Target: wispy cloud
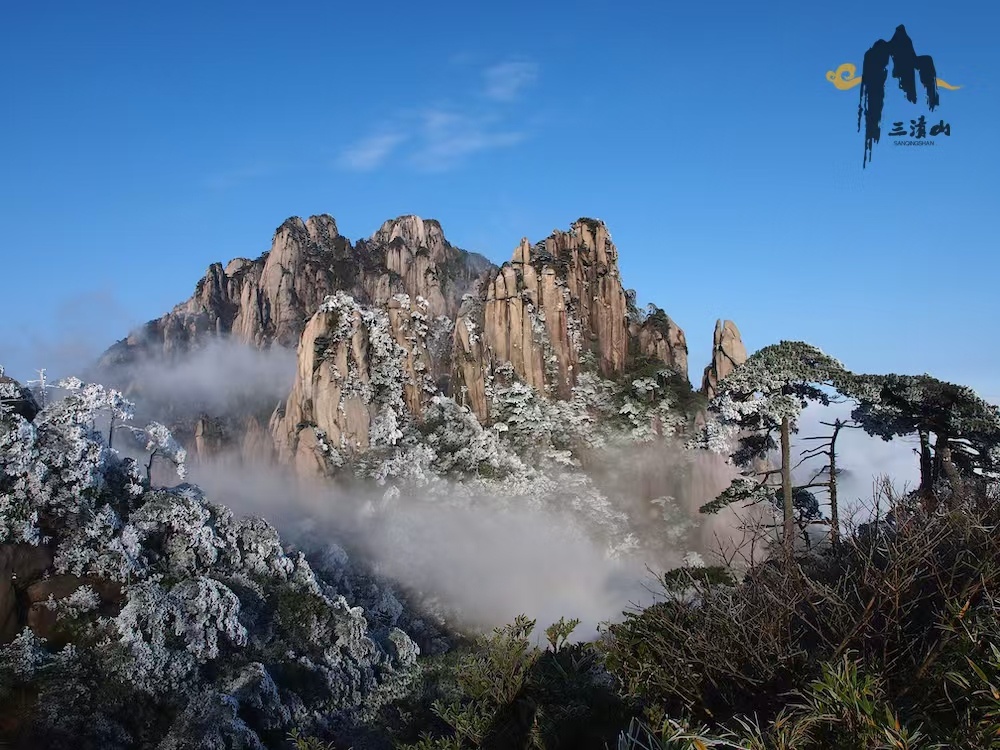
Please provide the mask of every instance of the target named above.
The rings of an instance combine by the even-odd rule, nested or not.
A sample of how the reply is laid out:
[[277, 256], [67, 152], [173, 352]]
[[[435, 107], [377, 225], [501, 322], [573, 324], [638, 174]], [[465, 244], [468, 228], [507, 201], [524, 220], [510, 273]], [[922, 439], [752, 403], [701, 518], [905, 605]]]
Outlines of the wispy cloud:
[[454, 168], [466, 157], [479, 152], [516, 145], [526, 139], [526, 133], [517, 130], [498, 128], [499, 122], [497, 117], [476, 117], [457, 112], [440, 109], [425, 110], [420, 115], [421, 145], [411, 156], [410, 161], [416, 168], [428, 171], [444, 171]]
[[514, 123], [510, 105], [524, 88], [538, 77], [538, 65], [525, 61], [514, 61], [491, 66], [482, 71], [483, 86], [459, 102], [444, 106], [416, 108], [399, 112], [391, 121], [343, 150], [335, 163], [341, 169], [358, 172], [372, 171], [389, 163], [406, 165], [423, 172], [444, 172], [458, 167], [475, 154], [518, 145], [529, 137], [522, 120]]
[[489, 67], [483, 72], [485, 96], [496, 101], [507, 102], [514, 101], [524, 88], [534, 83], [538, 76], [538, 65], [528, 61], [509, 61]]
[[58, 299], [60, 295], [52, 291], [38, 296], [38, 314], [28, 324], [0, 328], [0, 364], [6, 367], [9, 375], [22, 380], [32, 377], [38, 368], [45, 368], [49, 377], [56, 379], [71, 376], [87, 377], [87, 371], [106, 348], [126, 331], [134, 329], [141, 321], [136, 320], [113, 287], [92, 289]]
[[342, 152], [338, 160], [338, 166], [353, 171], [371, 171], [381, 166], [397, 147], [407, 140], [407, 134], [400, 132], [387, 132], [367, 137]]

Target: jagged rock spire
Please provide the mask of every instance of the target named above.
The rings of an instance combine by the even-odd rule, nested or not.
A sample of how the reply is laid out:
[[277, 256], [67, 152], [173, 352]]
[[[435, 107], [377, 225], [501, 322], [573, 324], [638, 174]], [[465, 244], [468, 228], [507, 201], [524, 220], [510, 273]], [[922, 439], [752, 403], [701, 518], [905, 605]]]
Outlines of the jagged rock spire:
[[485, 383], [493, 379], [496, 366], [509, 362], [518, 379], [553, 397], [567, 399], [588, 359], [605, 378], [621, 375], [639, 357], [657, 360], [687, 377], [687, 347], [683, 332], [661, 309], [640, 324], [630, 319], [630, 299], [623, 286], [618, 264], [618, 252], [603, 221], [581, 217], [567, 231], [557, 230], [533, 246], [525, 237], [514, 250], [512, 259], [491, 274], [477, 299], [464, 310], [456, 329], [454, 361], [456, 365], [455, 383], [466, 388], [470, 406], [483, 421], [488, 418]]
[[719, 382], [729, 375], [735, 368], [746, 362], [747, 352], [738, 328], [731, 320], [717, 320], [714, 333], [712, 359], [710, 364], [705, 368], [703, 377], [702, 392], [710, 399], [716, 395]]
[[197, 285], [193, 296], [159, 319], [150, 322], [105, 352], [102, 365], [121, 365], [140, 357], [179, 354], [212, 336], [227, 336], [261, 349], [275, 344], [288, 347], [296, 346], [309, 320], [327, 296], [343, 290], [365, 305], [384, 306], [398, 293], [428, 300], [428, 315], [456, 317], [464, 294], [477, 291], [479, 277], [494, 266], [483, 256], [456, 248], [446, 240], [438, 221], [407, 215], [388, 220], [371, 237], [353, 243], [339, 232], [334, 217], [324, 214], [303, 219], [291, 216], [275, 230], [270, 249], [255, 260], [240, 258], [212, 265]]

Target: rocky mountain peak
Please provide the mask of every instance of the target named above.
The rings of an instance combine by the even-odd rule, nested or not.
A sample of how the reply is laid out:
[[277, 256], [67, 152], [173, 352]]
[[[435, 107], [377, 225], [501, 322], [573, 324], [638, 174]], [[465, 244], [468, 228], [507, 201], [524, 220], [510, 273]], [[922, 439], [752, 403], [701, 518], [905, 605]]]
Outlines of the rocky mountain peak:
[[305, 223], [305, 229], [312, 241], [318, 244], [327, 244], [333, 239], [339, 236], [339, 232], [334, 218], [327, 214], [311, 216]]
[[639, 355], [653, 358], [687, 376], [687, 350], [682, 331], [664, 315], [664, 326], [648, 325], [633, 327], [630, 318], [630, 300], [622, 284], [618, 263], [618, 254], [604, 222], [584, 217], [572, 223], [568, 231], [555, 230], [545, 239], [533, 245], [523, 237], [509, 260], [487, 278], [474, 309], [468, 308], [456, 328], [454, 361], [456, 365], [455, 379], [470, 407], [484, 420], [488, 418], [487, 384], [495, 379], [494, 369], [509, 363], [517, 377], [540, 391], [558, 398], [569, 398], [581, 370], [591, 362], [604, 377], [620, 376]]
[[425, 220], [415, 215], [404, 215], [384, 222], [379, 230], [372, 235], [371, 241], [377, 244], [388, 246], [398, 239], [406, 247], [414, 250], [427, 249], [433, 262], [441, 262], [446, 256], [447, 250], [450, 246], [445, 237], [440, 223], [432, 219]]
[[731, 320], [717, 320], [713, 338], [713, 350], [711, 363], [705, 368], [703, 377], [702, 390], [710, 400], [716, 395], [719, 382], [729, 375], [735, 368], [746, 362], [748, 354], [737, 326]]
[[274, 231], [270, 249], [252, 261], [243, 257], [211, 265], [191, 298], [158, 320], [152, 321], [110, 349], [102, 360], [103, 365], [123, 365], [135, 360], [138, 355], [171, 356], [198, 344], [204, 337], [227, 336], [259, 348], [274, 344], [294, 348], [298, 343], [307, 322], [327, 296], [343, 290], [364, 305], [384, 306], [398, 293], [428, 300], [427, 315], [456, 317], [463, 295], [476, 291], [480, 276], [493, 266], [485, 257], [456, 248], [446, 241], [439, 222], [409, 215], [386, 221], [371, 238], [354, 243], [340, 234], [334, 217], [323, 213], [308, 218], [290, 217]]
[[[369, 238], [352, 242], [340, 234], [333, 216], [286, 219], [273, 233], [271, 248], [254, 260], [239, 258], [212, 265], [190, 299], [110, 349], [104, 364], [127, 364], [136, 354], [171, 355], [202, 344], [207, 338], [227, 336], [255, 347], [281, 346], [298, 350], [297, 374], [287, 397], [265, 427], [263, 415], [229, 414], [226, 431], [198, 416], [179, 436], [207, 455], [236, 440], [243, 454], [265, 455], [273, 449], [280, 459], [310, 472], [322, 468], [325, 445], [348, 456], [382, 443], [394, 434], [393, 415], [420, 415], [436, 393], [451, 397], [472, 410], [484, 425], [491, 420], [491, 396], [516, 379], [549, 398], [570, 399], [582, 373], [591, 372], [609, 380], [628, 380], [630, 374], [666, 368], [688, 379], [688, 348], [684, 331], [661, 309], [652, 305], [640, 314], [632, 291], [623, 288], [616, 248], [604, 221], [585, 217], [535, 243], [524, 237], [501, 267], [449, 244], [439, 222], [409, 214], [385, 221]], [[734, 325], [720, 321], [716, 327], [713, 362], [705, 376], [707, 391], [747, 357]]]

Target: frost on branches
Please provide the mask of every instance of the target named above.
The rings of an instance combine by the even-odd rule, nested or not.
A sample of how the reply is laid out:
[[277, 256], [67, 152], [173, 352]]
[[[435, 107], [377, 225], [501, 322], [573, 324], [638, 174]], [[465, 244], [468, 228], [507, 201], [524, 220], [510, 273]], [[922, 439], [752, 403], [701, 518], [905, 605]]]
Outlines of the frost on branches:
[[186, 452], [174, 439], [167, 427], [157, 422], [152, 422], [142, 429], [130, 427], [129, 430], [136, 441], [143, 445], [145, 450], [149, 455], [149, 459], [146, 469], [146, 478], [149, 483], [154, 458], [159, 456], [169, 461], [175, 468], [179, 478], [184, 479], [187, 472], [185, 464]]
[[[618, 493], [635, 486], [632, 463], [636, 444], [647, 444], [655, 451], [655, 441], [673, 438], [687, 419], [661, 378], [652, 377], [619, 384], [602, 379], [594, 373], [582, 373], [570, 400], [552, 400], [514, 377], [512, 368], [501, 362], [493, 369], [498, 378], [489, 391], [491, 410], [489, 427], [484, 427], [468, 408], [445, 396], [435, 396], [418, 423], [401, 429], [402, 436], [390, 452], [374, 452], [356, 462], [356, 474], [386, 486], [383, 511], [399, 501], [400, 495], [415, 496], [461, 507], [487, 506], [494, 509], [531, 510], [571, 514], [591, 534], [606, 542], [610, 555], [617, 556], [635, 548], [639, 540], [631, 530], [636, 522], [623, 510], [630, 505], [621, 497], [609, 498], [582, 467], [581, 457], [586, 453], [593, 464], [596, 450], [614, 458], [599, 470], [608, 486]], [[656, 515], [661, 521], [647, 536], [668, 539], [681, 547], [696, 524], [680, 518], [683, 512], [671, 498]], [[677, 460], [677, 478], [671, 491], [678, 491], [684, 475], [683, 459]], [[645, 515], [639, 523], [649, 528]], [[651, 459], [634, 457], [639, 462]]]
[[[40, 635], [25, 626], [12, 643], [0, 647], [0, 701], [11, 699], [18, 690], [38, 693], [34, 741], [45, 747], [264, 747], [260, 732], [314, 726], [317, 720], [352, 724], [396, 693], [409, 680], [418, 650], [408, 636], [396, 627], [371, 627], [360, 607], [351, 607], [334, 586], [318, 578], [303, 555], [284, 550], [276, 531], [260, 518], [236, 518], [227, 508], [210, 503], [196, 486], [152, 487], [134, 462], [111, 447], [110, 436], [131, 417], [131, 406], [116, 392], [73, 380], [62, 383], [63, 398], [50, 401], [31, 422], [6, 408], [0, 418], [0, 543], [47, 544], [54, 562], [47, 574], [71, 591], [39, 603], [55, 616], [54, 629]], [[147, 451], [182, 467], [183, 452], [163, 426], [154, 424], [139, 432]], [[204, 745], [206, 721], [217, 744]]]
[[541, 446], [532, 464], [524, 460], [507, 440], [503, 427], [484, 428], [469, 409], [446, 397], [436, 396], [427, 408], [418, 429], [411, 429], [390, 455], [374, 454], [360, 461], [356, 468], [360, 475], [397, 490], [386, 494], [386, 502], [392, 502], [403, 491], [419, 490], [419, 495], [437, 502], [472, 507], [478, 504], [523, 509], [571, 510], [584, 519], [589, 527], [620, 542], [626, 535], [627, 516], [616, 509], [585, 475], [570, 466], [566, 454]]
[[[845, 389], [854, 377], [840, 362], [807, 343], [783, 341], [756, 352], [719, 383], [717, 394], [709, 404], [710, 420], [691, 442], [692, 447], [706, 448], [718, 453], [729, 452], [729, 460], [741, 469], [742, 475], [714, 500], [701, 508], [702, 512], [713, 513], [737, 502], [745, 506], [770, 502], [774, 489], [769, 480], [777, 471], [759, 472], [759, 462], [764, 461], [779, 447], [775, 437], [786, 419], [792, 432], [796, 432], [796, 422], [810, 401], [828, 406], [839, 389]], [[792, 468], [783, 465], [780, 471], [788, 476]]]
[[841, 363], [812, 346], [801, 342], [782, 342], [759, 350], [719, 383], [717, 395], [709, 404], [709, 410], [715, 418], [693, 442], [693, 446], [707, 448], [720, 452], [726, 449], [739, 434], [754, 433], [754, 439], [743, 438], [741, 448], [731, 456], [735, 463], [744, 467], [755, 458], [765, 458], [769, 451], [776, 449], [773, 433], [779, 429], [783, 419], [788, 418], [793, 425], [810, 401], [825, 405], [831, 404], [830, 391], [843, 386], [851, 376]]
[[[332, 372], [334, 381], [340, 385], [340, 399], [337, 405], [339, 414], [346, 414], [348, 400], [357, 399], [368, 408], [370, 414], [369, 441], [373, 448], [393, 445], [401, 436], [401, 427], [410, 419], [404, 398], [404, 387], [411, 386], [427, 391], [430, 378], [424, 343], [430, 326], [426, 313], [429, 304], [420, 296], [413, 303], [407, 294], [397, 294], [392, 301], [399, 307], [391, 313], [403, 313], [395, 319], [400, 330], [394, 331], [390, 312], [383, 308], [365, 308], [342, 291], [327, 297], [317, 313], [332, 315], [331, 333], [317, 340], [319, 358]], [[317, 443], [330, 468], [337, 468], [343, 463], [335, 451], [348, 446], [329, 444], [324, 431], [322, 436], [317, 433]], [[346, 356], [347, 372], [339, 372], [333, 362], [338, 351]], [[408, 346], [404, 347], [396, 340], [397, 333]], [[324, 424], [323, 428], [333, 430], [333, 425]]]

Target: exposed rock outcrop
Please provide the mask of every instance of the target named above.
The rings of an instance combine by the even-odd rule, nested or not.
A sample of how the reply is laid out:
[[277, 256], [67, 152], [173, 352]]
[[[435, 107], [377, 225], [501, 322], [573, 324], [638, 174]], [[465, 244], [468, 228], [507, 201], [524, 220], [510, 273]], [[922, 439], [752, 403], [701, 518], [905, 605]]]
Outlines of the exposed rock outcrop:
[[220, 453], [223, 448], [225, 441], [223, 429], [218, 420], [212, 418], [206, 415], [198, 419], [194, 429], [192, 457], [203, 458], [210, 458]]
[[275, 459], [273, 443], [267, 425], [271, 412], [270, 408], [266, 413], [234, 413], [217, 416], [202, 414], [190, 421], [171, 425], [171, 431], [187, 450], [187, 462], [198, 463], [224, 457], [228, 459], [236, 457], [250, 464], [269, 464]]
[[2, 544], [0, 548], [0, 645], [8, 643], [19, 633], [25, 623], [27, 601], [24, 600], [24, 591], [43, 574], [53, 563], [52, 550], [47, 546], [39, 546], [27, 544]]
[[[494, 265], [482, 256], [456, 248], [447, 241], [438, 222], [409, 215], [386, 221], [370, 238], [353, 243], [339, 233], [334, 218], [322, 214], [308, 219], [289, 218], [275, 232], [270, 250], [255, 260], [236, 258], [225, 265], [214, 263], [197, 285], [193, 296], [159, 319], [149, 323], [109, 349], [102, 358], [96, 379], [120, 388], [143, 405], [143, 383], [129, 369], [134, 362], [174, 358], [214, 337], [227, 337], [259, 349], [274, 346], [293, 348], [300, 344], [308, 322], [329, 294], [345, 293], [365, 307], [389, 309], [395, 336], [410, 336], [392, 301], [401, 295], [421, 302], [421, 312], [432, 339], [429, 343], [432, 355], [422, 358], [420, 366], [446, 389], [450, 378], [453, 321], [457, 316], [463, 296], [478, 289], [478, 283]], [[189, 444], [195, 459], [235, 450], [247, 461], [267, 460], [274, 452], [270, 426], [263, 427], [256, 414], [186, 414], [181, 406], [172, 410], [172, 430]], [[419, 387], [406, 386], [405, 402], [416, 409], [421, 399]], [[350, 424], [345, 435], [354, 433], [357, 426]]]
[[26, 623], [36, 636], [44, 638], [53, 646], [60, 647], [66, 643], [68, 639], [58, 633], [59, 621], [58, 603], [71, 597], [86, 586], [97, 599], [99, 615], [108, 616], [117, 615], [122, 598], [122, 584], [114, 581], [108, 581], [92, 576], [83, 578], [73, 575], [52, 575], [37, 581], [26, 588], [25, 592], [28, 605]]
[[192, 297], [158, 320], [152, 321], [108, 350], [101, 361], [105, 367], [126, 365], [139, 356], [167, 356], [184, 351], [206, 337], [227, 335], [258, 348], [274, 344], [296, 347], [308, 320], [327, 296], [341, 290], [365, 305], [386, 305], [394, 295], [402, 293], [427, 299], [429, 316], [446, 315], [454, 319], [464, 294], [476, 289], [479, 277], [494, 266], [484, 257], [455, 247], [446, 240], [438, 222], [409, 215], [385, 222], [371, 238], [353, 244], [339, 233], [334, 218], [323, 214], [304, 221], [296, 216], [285, 221], [274, 233], [270, 250], [254, 260], [236, 258], [225, 266], [215, 262], [197, 285]]
[[729, 375], [735, 368], [746, 362], [748, 356], [739, 331], [735, 324], [728, 320], [717, 320], [715, 328], [713, 342], [713, 350], [711, 363], [704, 370], [702, 386], [703, 393], [710, 399], [716, 395], [719, 382]]
[[295, 385], [286, 403], [274, 412], [270, 427], [279, 459], [305, 474], [321, 474], [339, 465], [343, 460], [378, 444], [393, 444], [400, 435], [396, 425], [404, 410], [418, 415], [436, 390], [427, 345], [429, 301], [419, 297], [413, 303], [405, 293], [394, 297], [385, 308], [365, 308], [342, 292], [328, 298], [308, 323], [298, 346], [298, 367]]
[[497, 366], [509, 362], [516, 376], [542, 392], [558, 398], [568, 398], [582, 368], [589, 360], [604, 377], [618, 377], [640, 356], [655, 359], [687, 376], [687, 348], [684, 333], [660, 310], [641, 322], [621, 282], [617, 251], [603, 222], [584, 218], [573, 223], [568, 232], [558, 231], [533, 246], [524, 238], [514, 252], [512, 260], [490, 274], [477, 300], [463, 308], [455, 333], [455, 379], [469, 405], [483, 421], [488, 418], [487, 393]]
[[684, 332], [662, 309], [654, 307], [641, 324], [631, 323], [629, 330], [638, 348], [639, 355], [645, 358], [665, 363], [686, 377], [688, 376], [688, 346]]
[[49, 575], [53, 565], [53, 552], [51, 546], [24, 544], [0, 544], [0, 645], [8, 643], [27, 625], [37, 636], [51, 640], [59, 616], [53, 603], [71, 596], [83, 586], [89, 586], [104, 608], [101, 614], [115, 614], [114, 609], [121, 600], [122, 586], [117, 582], [103, 580], [93, 576], [82, 578], [71, 575]]
[[[684, 332], [659, 307], [640, 314], [620, 275], [617, 250], [603, 221], [585, 218], [535, 244], [523, 238], [510, 261], [497, 268], [482, 257], [453, 247], [446, 239], [438, 222], [407, 215], [386, 222], [368, 239], [352, 244], [339, 233], [334, 219], [326, 215], [285, 221], [274, 234], [271, 250], [255, 260], [240, 258], [210, 267], [191, 299], [107, 351], [103, 364], [126, 366], [140, 355], [171, 357], [215, 336], [227, 336], [257, 348], [297, 345], [297, 374], [290, 394], [264, 426], [258, 415], [190, 415], [185, 427], [196, 458], [236, 449], [246, 460], [261, 461], [274, 456], [312, 474], [393, 436], [392, 415], [419, 415], [432, 394], [443, 393], [470, 407], [484, 424], [490, 420], [490, 392], [514, 376], [552, 398], [569, 398], [581, 372], [591, 369], [610, 379], [660, 363], [687, 379], [688, 349]], [[398, 373], [398, 384], [373, 383], [382, 371]]]
[[262, 423], [255, 417], [251, 416], [246, 418], [243, 423], [242, 436], [238, 453], [243, 460], [252, 465], [267, 465], [273, 462], [276, 457], [273, 440], [267, 425]]

